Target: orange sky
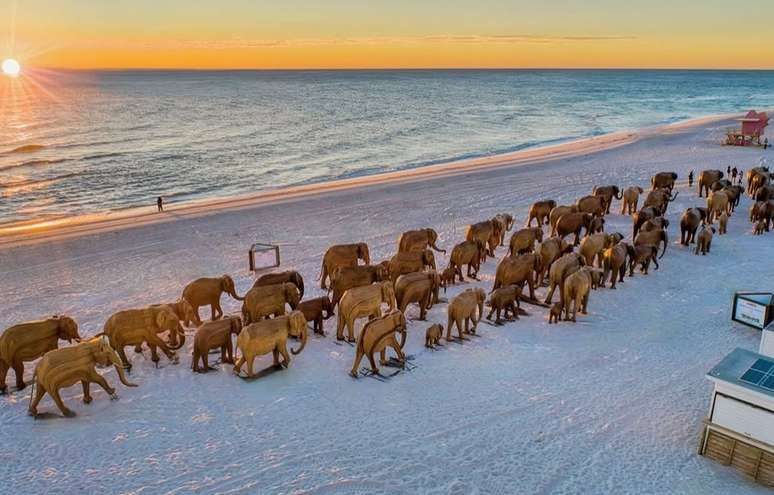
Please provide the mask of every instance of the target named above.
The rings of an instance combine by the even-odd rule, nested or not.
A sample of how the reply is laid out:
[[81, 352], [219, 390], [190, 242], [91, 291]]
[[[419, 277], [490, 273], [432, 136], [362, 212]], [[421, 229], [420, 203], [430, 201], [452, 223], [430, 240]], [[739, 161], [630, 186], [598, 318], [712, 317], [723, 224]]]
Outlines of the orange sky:
[[743, 9], [728, 9], [728, 3], [711, 0], [651, 1], [559, 0], [541, 5], [519, 0], [395, 0], [389, 1], [317, 0], [222, 0], [202, 3], [192, 0], [115, 0], [100, 2], [89, 0], [0, 0], [0, 18], [9, 20], [0, 39], [0, 57], [15, 57], [25, 65], [66, 68], [342, 68], [493, 67], [648, 67], [693, 68], [774, 68], [774, 51], [769, 36], [774, 4], [771, 0], [749, 0]]

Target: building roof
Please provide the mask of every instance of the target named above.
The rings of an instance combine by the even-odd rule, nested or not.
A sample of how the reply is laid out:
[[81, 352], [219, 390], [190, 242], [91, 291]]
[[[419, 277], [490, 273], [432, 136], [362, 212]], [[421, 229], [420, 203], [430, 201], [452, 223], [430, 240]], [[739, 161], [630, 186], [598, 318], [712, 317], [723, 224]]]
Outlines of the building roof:
[[774, 359], [742, 348], [736, 348], [707, 373], [707, 377], [713, 380], [721, 380], [750, 390], [774, 398]]

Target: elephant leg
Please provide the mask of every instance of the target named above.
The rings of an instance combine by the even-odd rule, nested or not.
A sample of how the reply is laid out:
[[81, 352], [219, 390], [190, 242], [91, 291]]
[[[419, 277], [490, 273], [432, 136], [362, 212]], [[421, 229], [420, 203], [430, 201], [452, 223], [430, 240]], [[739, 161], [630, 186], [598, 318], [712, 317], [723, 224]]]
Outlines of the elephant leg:
[[[208, 358], [209, 350], [204, 348], [204, 352], [201, 353], [201, 358], [197, 357], [194, 364], [197, 368], [195, 371], [199, 371], [205, 374], [210, 368], [208, 362]], [[202, 364], [202, 369], [197, 367], [200, 360]]]
[[382, 365], [386, 365], [387, 361], [386, 356], [386, 347], [380, 351], [380, 359], [379, 363]]
[[230, 337], [229, 337], [225, 345], [226, 358], [227, 359], [222, 362], [232, 364], [234, 363], [234, 353], [233, 344]]
[[290, 356], [285, 346], [283, 345], [279, 347], [279, 351], [283, 358], [283, 360], [282, 365], [286, 368], [288, 368], [291, 360]]
[[361, 361], [363, 357], [363, 353], [359, 345], [356, 352], [356, 354], [355, 359], [353, 363], [353, 366], [349, 374], [355, 378], [359, 377], [358, 376], [358, 369]]
[[46, 390], [42, 385], [38, 384], [35, 390], [35, 395], [28, 409], [28, 413], [33, 416], [37, 416], [37, 407], [39, 403], [45, 394]]
[[15, 358], [12, 363], [12, 366], [14, 370], [16, 381], [17, 390], [25, 389], [26, 385], [23, 379], [24, 368], [23, 361], [19, 358]]
[[555, 290], [556, 289], [556, 285], [553, 281], [549, 281], [549, 289], [546, 296], [545, 302], [546, 304], [550, 304]]
[[247, 371], [248, 377], [252, 378], [255, 376], [254, 369], [254, 364], [255, 356], [251, 356], [246, 360], [247, 364]]
[[9, 369], [9, 365], [4, 360], [0, 360], [0, 394], [5, 394], [7, 391], [6, 381], [7, 375]]
[[115, 389], [109, 386], [109, 385], [104, 377], [95, 371], [93, 371], [89, 377], [89, 381], [96, 383], [98, 385], [113, 399], [117, 398]]
[[82, 387], [83, 393], [83, 402], [86, 404], [90, 404], [93, 400], [91, 395], [90, 392], [90, 382], [87, 380], [81, 380]]
[[224, 314], [219, 301], [214, 301], [216, 302], [212, 305], [213, 311], [213, 320], [218, 319], [220, 319], [223, 315]]
[[347, 329], [348, 341], [351, 342], [355, 342], [354, 331], [355, 324], [355, 320], [354, 319], [350, 320], [348, 318], [347, 325]]
[[122, 362], [123, 363], [125, 368], [129, 371], [131, 370], [132, 366], [127, 357], [125, 353], [124, 346], [121, 345], [120, 344], [116, 350], [120, 357]]
[[459, 339], [461, 341], [466, 340], [463, 333], [463, 325], [462, 318], [458, 316], [455, 320], [455, 323], [458, 329]]
[[656, 256], [653, 256], [652, 260], [654, 264], [655, 268], [653, 269], [657, 270], [659, 269], [659, 265]]
[[241, 371], [241, 368], [243, 364], [244, 364], [246, 360], [245, 360], [244, 356], [240, 356], [237, 360], [233, 368], [233, 372], [238, 375]]
[[134, 347], [134, 352], [137, 353], [142, 353], [142, 343], [138, 344]]
[[60, 396], [58, 389], [54, 389], [50, 391], [50, 394], [57, 406], [65, 417], [74, 417], [75, 413], [71, 410], [66, 407]]
[[580, 309], [581, 314], [588, 314], [587, 310], [587, 306], [589, 297], [589, 295], [587, 292], [583, 298], [582, 297], [582, 302], [581, 311]]
[[[156, 346], [161, 349], [164, 354], [171, 360], [174, 358], [175, 354], [156, 334], [151, 334], [150, 338], [148, 343], [151, 348], [152, 354], [155, 352], [153, 346]], [[158, 360], [158, 356], [156, 353], [156, 360]]]
[[157, 346], [149, 343], [149, 347], [151, 352], [151, 358], [153, 363], [158, 367], [158, 364], [160, 360], [160, 358], [157, 351]]
[[[489, 312], [486, 317], [486, 319], [491, 321], [491, 317], [495, 311], [495, 307], [493, 306], [492, 306]], [[498, 316], [499, 318], [499, 315]]]

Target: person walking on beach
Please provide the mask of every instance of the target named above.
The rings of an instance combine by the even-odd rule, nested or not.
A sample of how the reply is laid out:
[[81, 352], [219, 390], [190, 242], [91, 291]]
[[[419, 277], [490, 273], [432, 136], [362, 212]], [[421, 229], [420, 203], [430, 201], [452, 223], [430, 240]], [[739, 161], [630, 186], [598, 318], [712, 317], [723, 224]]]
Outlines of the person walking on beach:
[[731, 169], [730, 164], [727, 168], [727, 172], [726, 177], [730, 177], [731, 175]]
[[763, 149], [766, 150], [768, 147], [768, 138], [765, 138], [764, 141]]
[[157, 206], [158, 212], [163, 212], [163, 199], [160, 195], [157, 199]]
[[743, 178], [744, 174], [744, 171], [740, 169], [738, 173], [738, 184], [741, 185], [742, 183]]
[[731, 179], [732, 184], [735, 184], [738, 173], [738, 171], [736, 167], [733, 167], [731, 171]]
[[689, 188], [692, 187], [693, 184], [694, 174], [693, 170], [691, 170], [688, 176]]

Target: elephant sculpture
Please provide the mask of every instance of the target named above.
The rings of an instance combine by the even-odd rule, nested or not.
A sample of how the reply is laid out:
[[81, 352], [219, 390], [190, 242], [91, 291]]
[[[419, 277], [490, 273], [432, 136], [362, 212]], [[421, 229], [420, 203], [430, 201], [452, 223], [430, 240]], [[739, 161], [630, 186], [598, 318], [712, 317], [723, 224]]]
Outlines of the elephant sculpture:
[[362, 259], [366, 265], [370, 265], [370, 252], [367, 244], [362, 242], [354, 244], [336, 245], [332, 246], [325, 252], [322, 263], [320, 277], [321, 289], [327, 289], [326, 281], [338, 268], [356, 266], [358, 265], [358, 260]]
[[590, 214], [596, 216], [605, 216], [606, 208], [605, 200], [599, 196], [590, 195], [589, 196], [585, 196], [579, 199], [576, 204], [578, 208], [578, 212]]
[[452, 336], [453, 325], [457, 325], [460, 343], [466, 339], [462, 333], [468, 333], [475, 334], [477, 325], [483, 314], [483, 309], [486, 295], [483, 289], [479, 288], [467, 289], [454, 297], [447, 307], [448, 318], [446, 340], [451, 342]]
[[[402, 349], [405, 344], [407, 334], [406, 327], [406, 320], [402, 312], [394, 310], [382, 316], [378, 317], [367, 322], [359, 336], [356, 347], [356, 355], [350, 373], [354, 378], [358, 378], [358, 369], [363, 357], [367, 357], [371, 366], [371, 372], [379, 376], [379, 369], [376, 365], [374, 357], [376, 353], [380, 353], [380, 364], [386, 364], [386, 349], [389, 347], [393, 349], [399, 361], [404, 363], [405, 359]], [[396, 334], [400, 336], [400, 342], [396, 339]]]
[[446, 253], [446, 251], [437, 247], [438, 234], [433, 228], [426, 228], [424, 229], [406, 231], [402, 234], [399, 240], [398, 247], [398, 252], [424, 251], [425, 249], [430, 248], [438, 252]]
[[713, 224], [717, 217], [724, 212], [730, 213], [730, 205], [728, 196], [725, 191], [717, 191], [715, 192], [711, 192], [707, 198], [707, 206], [708, 214], [707, 223]]
[[272, 316], [284, 316], [286, 309], [286, 305], [290, 306], [291, 310], [295, 310], [300, 302], [300, 294], [295, 284], [288, 282], [267, 286], [260, 286], [251, 288], [245, 295], [242, 307], [242, 317], [245, 325], [256, 322], [262, 319]]
[[729, 180], [725, 179], [721, 179], [714, 182], [710, 185], [709, 190], [714, 191], [716, 191], [724, 189], [733, 185]]
[[383, 281], [369, 286], [352, 288], [345, 293], [340, 302], [339, 307], [337, 326], [337, 340], [344, 340], [344, 328], [348, 329], [348, 341], [355, 342], [354, 330], [356, 319], [366, 317], [381, 317], [381, 304], [387, 304], [390, 310], [394, 310], [397, 305], [392, 283], [388, 281]]
[[227, 316], [222, 319], [214, 321], [207, 322], [198, 328], [194, 337], [194, 342], [192, 356], [192, 368], [194, 372], [206, 373], [208, 371], [214, 369], [209, 366], [208, 357], [210, 350], [216, 349], [220, 349], [221, 353], [221, 362], [224, 363], [234, 364], [234, 354], [233, 349], [232, 336], [238, 336], [243, 328], [242, 321], [239, 316]]
[[499, 243], [500, 238], [499, 229], [495, 222], [490, 220], [469, 225], [466, 231], [466, 240], [471, 241], [480, 241], [486, 246], [488, 246], [488, 250], [486, 250], [481, 258], [481, 262], [485, 262], [487, 256], [495, 257], [495, 250]]
[[770, 181], [770, 176], [768, 167], [755, 167], [748, 170], [746, 174], [747, 192], [751, 197], [755, 197], [757, 190], [761, 187], [767, 185]]
[[131, 370], [132, 366], [125, 353], [125, 347], [129, 345], [136, 346], [146, 343], [151, 351], [152, 361], [158, 366], [159, 359], [157, 348], [161, 349], [168, 359], [177, 362], [174, 351], [182, 347], [184, 340], [176, 346], [170, 346], [160, 338], [158, 334], [166, 332], [173, 333], [178, 332], [179, 322], [176, 314], [167, 305], [159, 305], [142, 308], [119, 311], [110, 316], [103, 327], [103, 333], [108, 336], [111, 346], [118, 354], [127, 370]]
[[433, 349], [437, 346], [441, 346], [440, 341], [443, 335], [444, 330], [443, 325], [437, 323], [432, 325], [426, 329], [425, 342], [425, 347], [428, 348]]
[[527, 227], [514, 232], [510, 240], [509, 247], [509, 256], [512, 256], [534, 251], [534, 246], [536, 242], [542, 242], [543, 238], [543, 228], [539, 226], [537, 227]]
[[622, 200], [622, 194], [618, 186], [612, 185], [606, 186], [599, 186], [594, 188], [592, 192], [593, 196], [603, 197], [606, 208], [605, 213], [609, 215], [612, 202], [613, 199]]
[[762, 235], [766, 230], [766, 224], [765, 220], [758, 220], [754, 225], [753, 231], [753, 235]]
[[696, 244], [695, 254], [698, 255], [698, 254], [705, 255], [710, 252], [713, 235], [716, 231], [714, 227], [705, 225], [702, 228], [697, 237]]
[[584, 259], [580, 254], [571, 252], [565, 254], [553, 263], [549, 271], [549, 288], [546, 296], [545, 303], [550, 305], [555, 290], [559, 288], [560, 300], [563, 307], [563, 286], [565, 278], [581, 267], [585, 265]]
[[297, 309], [302, 311], [306, 320], [313, 323], [313, 333], [325, 336], [323, 326], [323, 320], [329, 319], [334, 315], [333, 308], [333, 304], [327, 296], [323, 296], [313, 299], [303, 300], [298, 304]]
[[525, 227], [531, 227], [531, 223], [533, 219], [537, 221], [537, 226], [540, 227], [545, 224], [548, 224], [551, 211], [557, 207], [556, 201], [552, 200], [541, 200], [543, 201], [538, 201], [532, 204], [529, 210], [528, 218]]
[[716, 182], [722, 179], [724, 175], [724, 171], [713, 169], [708, 170], [703, 170], [699, 175], [697, 183], [698, 185], [698, 193], [699, 197], [702, 197], [702, 193], [706, 191], [706, 195], [709, 195], [711, 185]]
[[678, 174], [674, 172], [660, 172], [651, 177], [651, 186], [653, 191], [660, 188], [666, 188], [671, 192], [674, 187], [676, 181], [678, 177]]
[[663, 217], [656, 217], [648, 220], [643, 224], [640, 230], [642, 232], [649, 232], [655, 230], [666, 230], [669, 225], [669, 220]]
[[718, 235], [725, 235], [727, 232], [727, 226], [729, 218], [728, 214], [727, 212], [723, 212], [719, 217]]
[[659, 257], [659, 259], [663, 258], [667, 248], [668, 242], [668, 237], [666, 229], [652, 229], [654, 230], [640, 231], [634, 241], [634, 246], [645, 245], [653, 245], [657, 247], [661, 243], [663, 243], [663, 249], [662, 253]]
[[642, 187], [636, 186], [632, 186], [624, 190], [622, 196], [623, 200], [621, 204], [621, 215], [626, 214], [630, 215], [637, 211], [638, 207], [639, 199], [639, 195], [644, 192]]
[[490, 307], [490, 311], [486, 317], [487, 320], [491, 320], [492, 315], [496, 313], [495, 324], [500, 325], [502, 324], [501, 314], [507, 320], [510, 312], [512, 318], [519, 319], [520, 301], [523, 287], [514, 285], [499, 288], [493, 291], [491, 295], [488, 303]]
[[[722, 190], [728, 195], [732, 213], [734, 211], [739, 204], [742, 196], [744, 192], [744, 188], [739, 185], [731, 185], [733, 186], [724, 187]], [[769, 193], [771, 198], [774, 198], [774, 186], [768, 186], [767, 189]]]
[[636, 238], [637, 235], [644, 224], [648, 221], [661, 216], [661, 215], [658, 209], [654, 207], [644, 207], [632, 216], [632, 222], [633, 226], [632, 233], [632, 238]]
[[113, 365], [122, 384], [128, 387], [136, 387], [137, 385], [128, 381], [125, 375], [121, 359], [114, 348], [110, 344], [108, 336], [101, 335], [73, 346], [52, 350], [46, 353], [37, 364], [34, 374], [36, 387], [34, 395], [29, 407], [29, 414], [36, 417], [38, 413], [37, 407], [44, 395], [48, 393], [52, 398], [59, 409], [65, 417], [72, 417], [76, 414], [66, 407], [60, 395], [60, 389], [71, 386], [81, 381], [83, 391], [83, 402], [87, 404], [91, 403], [90, 384], [95, 383], [102, 387], [112, 399], [118, 399], [116, 392], [96, 370], [97, 365], [104, 366]]
[[[242, 329], [237, 338], [237, 346], [241, 353], [233, 369], [234, 374], [239, 375], [243, 365], [247, 364], [247, 378], [255, 378], [254, 361], [257, 356], [273, 353], [273, 365], [288, 368], [291, 359], [287, 347], [287, 341], [290, 336], [300, 338], [300, 346], [296, 349], [289, 349], [293, 355], [298, 355], [305, 347], [307, 340], [307, 323], [301, 311], [295, 310], [286, 315], [267, 320], [263, 320], [247, 325]], [[283, 358], [282, 364], [278, 359], [281, 354]]]
[[650, 263], [653, 262], [655, 266], [655, 270], [659, 268], [657, 257], [658, 253], [658, 249], [657, 246], [648, 244], [642, 244], [637, 246], [627, 245], [629, 261], [629, 277], [634, 276], [634, 267], [639, 265], [642, 274], [647, 275]]
[[[767, 201], [774, 198], [774, 185], [768, 184], [757, 188], [754, 197], [755, 201]], [[723, 189], [729, 194], [729, 198], [731, 198], [730, 187]], [[736, 195], [734, 195], [734, 200], [736, 200]]]
[[707, 208], [699, 208], [693, 207], [685, 210], [680, 220], [681, 238], [681, 244], [687, 246], [695, 241], [695, 235], [700, 225], [707, 219]]
[[525, 283], [529, 289], [529, 297], [534, 300], [535, 275], [540, 269], [540, 258], [533, 253], [527, 253], [514, 258], [508, 257], [502, 258], [497, 267], [493, 289], [493, 291], [509, 285], [518, 285], [522, 288]]
[[600, 282], [600, 287], [604, 287], [606, 278], [610, 275], [611, 289], [616, 289], [616, 283], [619, 282], [623, 283], [626, 270], [626, 263], [629, 250], [627, 243], [620, 241], [604, 250], [602, 256], [604, 271], [602, 278]]
[[536, 276], [535, 282], [537, 287], [543, 286], [545, 278], [552, 264], [564, 254], [573, 251], [573, 246], [569, 244], [562, 239], [557, 237], [551, 237], [538, 244], [535, 250], [535, 254], [540, 258], [540, 268]]
[[401, 312], [405, 314], [407, 308], [410, 303], [418, 303], [420, 308], [420, 315], [419, 320], [425, 321], [427, 310], [431, 309], [432, 305], [438, 302], [439, 295], [439, 291], [441, 283], [439, 274], [435, 271], [430, 271], [426, 272], [419, 272], [402, 275], [395, 281], [395, 294], [397, 307]]
[[259, 277], [253, 285], [255, 287], [274, 285], [284, 283], [293, 283], [299, 291], [300, 297], [303, 300], [304, 292], [304, 281], [302, 276], [298, 271], [292, 270], [266, 274]]
[[16, 379], [16, 386], [18, 390], [24, 389], [26, 385], [23, 379], [24, 363], [37, 359], [49, 351], [57, 349], [59, 340], [65, 340], [69, 342], [81, 340], [76, 322], [71, 317], [54, 315], [48, 319], [25, 322], [7, 328], [0, 336], [0, 393], [5, 394], [7, 390], [6, 379], [9, 369], [13, 368]]
[[[182, 298], [174, 303], [163, 304], [171, 309], [176, 315], [179, 321], [183, 323], [187, 326], [196, 321], [197, 315], [193, 312], [193, 308], [187, 300]], [[185, 330], [179, 322], [177, 332], [168, 332], [168, 344], [173, 347], [182, 347], [185, 343]], [[137, 344], [134, 350], [137, 353], [141, 353], [143, 348], [142, 344]], [[163, 333], [168, 331], [165, 329], [160, 329]], [[154, 307], [163, 305], [152, 305]]]
[[505, 213], [498, 213], [491, 219], [495, 223], [497, 232], [499, 232], [499, 240], [498, 245], [500, 246], [504, 245], [504, 239], [506, 231], [511, 231], [514, 223], [514, 218], [512, 215]]
[[426, 268], [436, 270], [436, 266], [434, 254], [431, 250], [425, 250], [421, 252], [400, 252], [395, 255], [389, 260], [388, 267], [389, 276], [390, 280], [394, 282], [401, 275], [414, 272], [419, 272]]
[[620, 241], [624, 237], [620, 234], [608, 234], [604, 233], [597, 233], [584, 237], [580, 244], [579, 253], [584, 259], [586, 266], [593, 266], [596, 260], [598, 266], [602, 267], [602, 254], [605, 249]]
[[467, 264], [467, 276], [476, 280], [480, 267], [481, 260], [485, 255], [486, 248], [484, 243], [479, 240], [474, 240], [463, 242], [455, 245], [451, 253], [448, 268], [452, 268], [454, 275], [452, 275], [451, 283], [455, 282], [455, 275], [459, 277], [460, 282], [464, 281], [462, 273], [462, 266]]
[[[376, 265], [361, 265], [350, 267], [338, 268], [331, 278], [332, 297], [331, 301], [333, 308], [337, 305], [345, 292], [354, 287], [365, 286], [375, 282], [379, 282], [390, 279], [389, 272], [389, 263], [387, 267], [381, 264]], [[415, 259], [418, 255], [410, 254], [405, 254], [405, 258]]]
[[184, 289], [182, 294], [182, 298], [188, 301], [192, 308], [195, 316], [195, 323], [198, 327], [202, 323], [198, 313], [199, 307], [209, 305], [211, 308], [211, 319], [215, 320], [224, 314], [220, 304], [221, 295], [225, 292], [238, 302], [244, 300], [236, 292], [234, 281], [229, 275], [224, 275], [216, 278], [200, 278], [188, 284]]
[[760, 221], [764, 222], [765, 230], [769, 232], [769, 226], [774, 215], [774, 203], [768, 201], [766, 202], [757, 202], [751, 207], [750, 214], [750, 221], [755, 222]]
[[555, 235], [562, 239], [568, 235], [573, 234], [575, 235], [573, 246], [577, 246], [579, 243], [581, 230], [585, 228], [587, 236], [589, 233], [593, 216], [588, 213], [577, 212], [579, 213], [568, 213], [559, 218], [556, 224], [555, 231], [552, 235]]
[[673, 196], [668, 188], [660, 188], [649, 192], [643, 204], [643, 208], [651, 207], [658, 211], [658, 216], [662, 216], [666, 214], [669, 203], [677, 198], [679, 192], [675, 192]]
[[552, 305], [549, 312], [548, 324], [558, 324], [561, 319], [561, 316], [564, 308], [560, 301]]
[[[568, 276], [565, 280], [563, 286], [563, 292], [565, 320], [576, 322], [578, 310], [582, 314], [587, 314], [587, 308], [589, 296], [591, 289], [599, 283], [602, 275], [602, 271], [593, 267], [584, 266]], [[570, 317], [570, 307], [572, 304], [572, 317]]]
[[549, 222], [551, 226], [551, 235], [554, 236], [556, 235], [556, 225], [560, 217], [566, 214], [573, 213], [578, 213], [578, 209], [577, 205], [560, 205], [562, 206], [557, 206], [552, 209], [549, 214]]
[[592, 218], [588, 228], [587, 234], [585, 235], [590, 235], [596, 233], [600, 233], [604, 231], [605, 219], [602, 217], [598, 217], [596, 216]]

